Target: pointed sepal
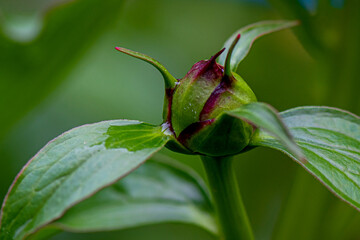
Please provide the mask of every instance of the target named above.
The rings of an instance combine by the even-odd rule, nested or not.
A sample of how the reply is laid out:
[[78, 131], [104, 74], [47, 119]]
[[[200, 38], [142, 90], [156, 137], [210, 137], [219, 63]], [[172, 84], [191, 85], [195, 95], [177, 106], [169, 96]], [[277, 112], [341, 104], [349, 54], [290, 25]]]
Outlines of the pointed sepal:
[[165, 82], [165, 88], [168, 89], [173, 89], [175, 86], [177, 81], [175, 77], [173, 77], [165, 67], [159, 62], [151, 57], [144, 54], [124, 48], [120, 47], [115, 47], [115, 49], [121, 52], [134, 57], [142, 60], [149, 63], [159, 70], [163, 77]]

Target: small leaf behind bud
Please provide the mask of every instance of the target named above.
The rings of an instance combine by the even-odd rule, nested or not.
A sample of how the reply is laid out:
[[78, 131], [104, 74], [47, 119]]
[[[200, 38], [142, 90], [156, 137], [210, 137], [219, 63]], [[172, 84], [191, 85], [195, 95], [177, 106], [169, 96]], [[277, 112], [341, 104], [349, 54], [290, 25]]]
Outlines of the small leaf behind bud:
[[230, 47], [239, 34], [241, 34], [241, 38], [238, 43], [234, 49], [232, 56], [230, 60], [230, 70], [234, 72], [236, 71], [239, 64], [247, 55], [254, 41], [258, 38], [266, 34], [270, 33], [295, 26], [300, 23], [297, 21], [288, 21], [278, 20], [276, 21], [264, 21], [252, 24], [244, 27], [237, 31], [225, 42], [224, 47], [227, 49], [224, 54], [220, 57], [218, 61], [220, 65], [225, 65], [226, 57]]

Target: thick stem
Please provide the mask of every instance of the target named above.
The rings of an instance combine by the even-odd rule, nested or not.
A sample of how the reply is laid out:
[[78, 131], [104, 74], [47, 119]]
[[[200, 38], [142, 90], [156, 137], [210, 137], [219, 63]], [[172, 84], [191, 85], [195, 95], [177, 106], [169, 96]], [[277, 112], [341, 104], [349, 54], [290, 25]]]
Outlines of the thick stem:
[[218, 218], [218, 222], [220, 227], [220, 232], [223, 240], [253, 240], [254, 238], [250, 224], [241, 197], [235, 174], [232, 167], [233, 159], [231, 158], [216, 158], [201, 156], [205, 168], [210, 186], [210, 188]]

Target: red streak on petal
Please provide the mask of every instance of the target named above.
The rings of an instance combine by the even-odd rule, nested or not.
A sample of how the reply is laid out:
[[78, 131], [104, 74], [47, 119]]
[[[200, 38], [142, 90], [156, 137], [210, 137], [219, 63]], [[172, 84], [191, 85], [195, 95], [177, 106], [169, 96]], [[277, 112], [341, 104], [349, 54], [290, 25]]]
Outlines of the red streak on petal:
[[195, 134], [197, 133], [205, 127], [209, 125], [215, 121], [215, 119], [210, 119], [205, 121], [193, 123], [191, 124], [182, 131], [178, 137], [177, 140], [185, 146], [186, 146], [186, 142]]

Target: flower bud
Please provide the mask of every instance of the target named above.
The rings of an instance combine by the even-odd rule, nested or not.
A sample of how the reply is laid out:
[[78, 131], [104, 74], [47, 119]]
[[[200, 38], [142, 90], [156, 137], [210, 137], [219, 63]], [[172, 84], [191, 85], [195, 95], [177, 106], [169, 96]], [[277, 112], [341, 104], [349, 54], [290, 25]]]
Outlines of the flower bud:
[[256, 101], [256, 97], [250, 88], [240, 76], [234, 73], [227, 74], [223, 66], [215, 62], [216, 58], [224, 51], [222, 50], [208, 60], [197, 62], [190, 70], [183, 79], [180, 80], [173, 93], [172, 100], [170, 123], [177, 140], [184, 146], [192, 152], [212, 156], [221, 156], [237, 154], [243, 150], [248, 144], [253, 132], [253, 127], [247, 122], [224, 115], [220, 113], [235, 109], [245, 104]]
[[163, 127], [167, 129], [176, 139], [170, 141], [166, 146], [172, 150], [189, 154], [201, 154], [211, 156], [222, 156], [233, 155], [241, 152], [249, 143], [253, 133], [253, 127], [247, 122], [221, 113], [238, 108], [243, 105], [256, 101], [255, 95], [243, 79], [237, 74], [230, 70], [230, 60], [233, 49], [240, 37], [239, 34], [229, 49], [227, 54], [225, 66], [216, 63], [216, 59], [224, 50], [222, 50], [208, 60], [203, 60], [196, 63], [193, 66], [183, 79], [177, 80], [172, 76], [168, 72], [159, 62], [146, 55], [122, 48], [115, 48], [120, 51], [148, 62], [153, 65], [160, 71], [164, 78], [165, 82], [165, 101], [163, 114], [164, 118], [164, 122]]

